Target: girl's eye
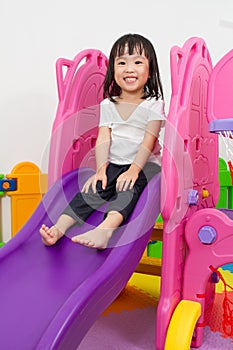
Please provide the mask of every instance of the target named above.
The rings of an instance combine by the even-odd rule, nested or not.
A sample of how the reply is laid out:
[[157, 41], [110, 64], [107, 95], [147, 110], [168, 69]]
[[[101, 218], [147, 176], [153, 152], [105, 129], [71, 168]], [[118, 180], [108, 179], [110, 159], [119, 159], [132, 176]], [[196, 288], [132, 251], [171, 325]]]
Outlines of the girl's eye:
[[125, 62], [124, 61], [120, 61], [119, 60], [118, 65], [125, 65]]
[[136, 64], [142, 64], [142, 61], [137, 60], [135, 63]]

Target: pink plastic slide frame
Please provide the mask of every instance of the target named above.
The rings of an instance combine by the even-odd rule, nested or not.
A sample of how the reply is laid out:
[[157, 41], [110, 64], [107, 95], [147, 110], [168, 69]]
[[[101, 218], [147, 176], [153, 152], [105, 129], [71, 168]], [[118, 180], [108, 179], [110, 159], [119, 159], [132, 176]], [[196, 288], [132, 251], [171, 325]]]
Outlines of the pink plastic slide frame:
[[93, 49], [89, 49], [81, 52], [72, 60], [61, 58], [57, 60], [56, 67], [59, 102], [55, 120], [53, 125], [50, 145], [49, 168], [48, 177], [49, 175], [49, 187], [65, 174], [75, 169], [83, 167], [95, 168], [95, 160], [94, 147], [96, 142], [99, 119], [99, 104], [102, 99], [103, 91], [102, 87], [107, 67], [108, 59], [101, 51]]
[[[197, 38], [190, 38], [182, 48], [172, 47], [170, 56], [171, 68], [172, 93], [169, 112], [165, 129], [162, 171], [161, 197], [162, 214], [164, 222], [162, 266], [161, 293], [157, 311], [156, 332], [156, 350], [163, 350], [170, 320], [175, 309], [179, 302], [183, 297], [183, 274], [187, 249], [184, 236], [187, 222], [195, 212], [203, 208], [215, 207], [218, 197], [218, 142], [217, 135], [209, 133], [208, 129], [207, 106], [206, 102], [208, 81], [212, 70], [212, 65], [209, 53], [204, 40]], [[208, 190], [209, 196], [205, 198], [202, 195], [203, 190]]]
[[223, 118], [233, 118], [233, 101], [232, 97], [233, 71], [233, 50], [223, 57], [213, 70], [209, 53], [204, 40], [197, 38], [190, 38], [181, 49], [174, 46], [171, 51], [171, 62], [172, 94], [170, 108], [165, 133], [164, 144], [162, 188], [162, 213], [164, 221], [161, 293], [157, 311], [156, 332], [156, 350], [163, 350], [167, 332], [172, 315], [180, 300], [192, 300], [201, 304], [201, 315], [197, 322], [192, 341], [192, 347], [198, 347], [202, 344], [203, 330], [205, 323], [205, 312], [213, 303], [215, 290], [211, 267], [217, 268], [225, 264], [233, 262], [233, 225], [232, 221], [233, 211], [215, 209], [219, 194], [218, 171], [218, 135], [209, 133], [209, 122]]

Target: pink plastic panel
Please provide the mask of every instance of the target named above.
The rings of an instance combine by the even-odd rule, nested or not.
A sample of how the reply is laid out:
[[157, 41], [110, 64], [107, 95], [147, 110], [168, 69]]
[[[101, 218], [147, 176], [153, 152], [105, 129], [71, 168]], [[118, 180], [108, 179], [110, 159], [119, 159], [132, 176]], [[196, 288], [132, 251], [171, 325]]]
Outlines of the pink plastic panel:
[[56, 66], [59, 102], [56, 117], [53, 126], [50, 147], [49, 170], [49, 183], [50, 187], [59, 177], [77, 168], [85, 167], [95, 168], [94, 148], [97, 135], [99, 119], [99, 104], [102, 99], [102, 86], [106, 71], [107, 63], [107, 58], [100, 50], [84, 50], [75, 57], [74, 60], [58, 59]]
[[231, 50], [220, 60], [214, 68], [210, 78], [209, 86], [208, 91], [208, 115], [209, 121], [213, 120], [226, 119], [233, 118], [233, 50]]
[[[207, 108], [207, 89], [210, 74], [212, 70], [212, 64], [208, 50], [204, 41], [199, 38], [191, 38], [185, 44], [182, 49], [174, 46], [171, 51], [171, 67], [172, 93], [170, 107], [165, 129], [162, 172], [162, 214], [164, 222], [161, 291], [157, 312], [156, 343], [156, 350], [163, 350], [168, 326], [175, 307], [182, 298], [182, 283], [186, 252], [186, 246], [184, 236], [184, 231], [186, 223], [193, 213], [202, 208], [214, 207], [217, 201], [219, 185], [218, 180], [218, 140], [216, 135], [209, 133], [208, 129]], [[208, 197], [203, 197], [203, 190], [209, 193]]]
[[[214, 190], [219, 182], [216, 173], [217, 165], [216, 161], [217, 157], [210, 156], [217, 151], [218, 141], [216, 136], [209, 133], [208, 128], [208, 122], [206, 112], [206, 107], [207, 89], [209, 77], [212, 67], [209, 53], [203, 40], [196, 38], [192, 38], [187, 41], [182, 49], [176, 47], [172, 47], [171, 54], [172, 96], [166, 125], [163, 158], [163, 173], [162, 214], [169, 222], [170, 230], [183, 219], [189, 215], [190, 206], [188, 202], [188, 197], [190, 189], [194, 189], [199, 192], [200, 196], [196, 208], [215, 206], [219, 195]], [[202, 189], [207, 189], [211, 195], [206, 199], [202, 198]]]

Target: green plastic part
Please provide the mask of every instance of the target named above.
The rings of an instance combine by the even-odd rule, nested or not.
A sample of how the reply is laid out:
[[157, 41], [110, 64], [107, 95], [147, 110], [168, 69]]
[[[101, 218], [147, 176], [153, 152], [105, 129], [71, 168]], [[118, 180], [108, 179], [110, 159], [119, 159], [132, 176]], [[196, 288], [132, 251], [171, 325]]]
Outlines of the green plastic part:
[[162, 256], [162, 242], [160, 241], [152, 241], [148, 243], [147, 248], [147, 256], [156, 258], [160, 258], [161, 260]]
[[161, 215], [160, 213], [156, 220], [156, 222], [163, 223], [163, 220]]
[[[0, 174], [0, 180], [4, 178], [4, 175], [2, 174]], [[0, 196], [3, 196], [4, 194], [4, 192], [2, 191], [0, 191]]]
[[219, 173], [220, 193], [218, 202], [216, 206], [218, 208], [224, 208], [233, 209], [233, 188], [231, 175], [229, 170], [227, 164], [224, 159], [220, 158], [219, 159]]

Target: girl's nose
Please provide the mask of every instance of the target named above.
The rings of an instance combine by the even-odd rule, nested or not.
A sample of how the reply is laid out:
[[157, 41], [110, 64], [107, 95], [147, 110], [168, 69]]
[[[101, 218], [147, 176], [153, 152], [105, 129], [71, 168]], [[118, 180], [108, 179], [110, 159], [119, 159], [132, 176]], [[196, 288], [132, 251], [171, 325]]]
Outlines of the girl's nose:
[[127, 63], [126, 67], [126, 71], [129, 72], [135, 71], [134, 70], [133, 65], [131, 63]]

